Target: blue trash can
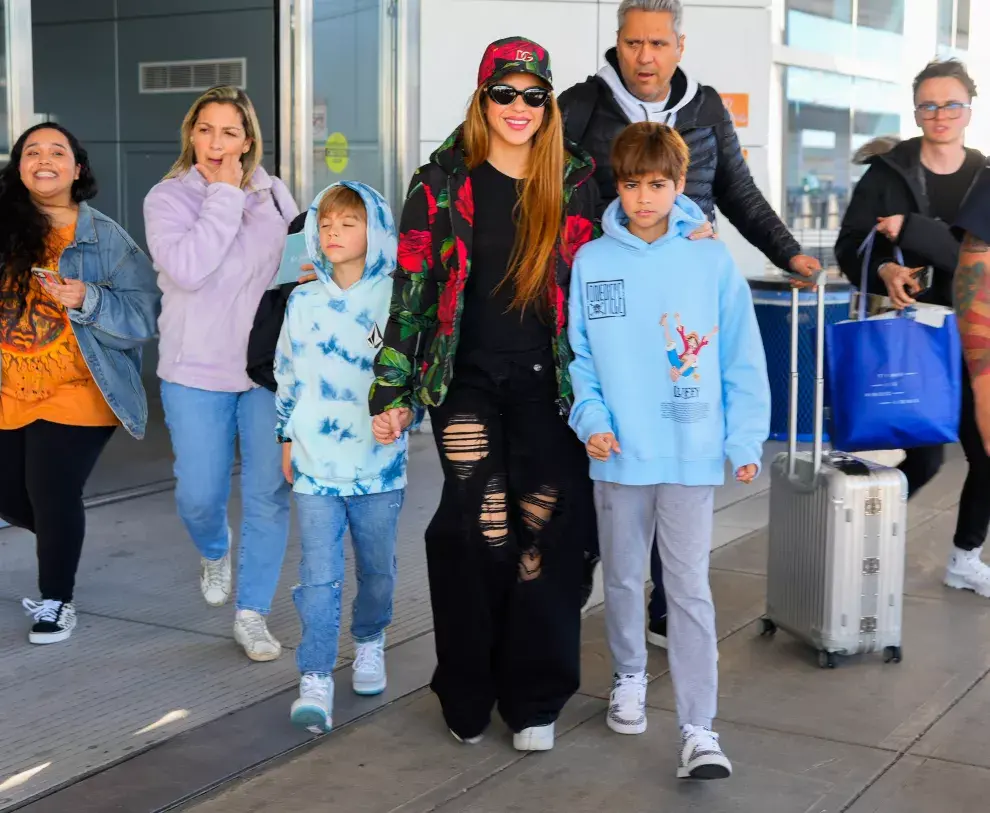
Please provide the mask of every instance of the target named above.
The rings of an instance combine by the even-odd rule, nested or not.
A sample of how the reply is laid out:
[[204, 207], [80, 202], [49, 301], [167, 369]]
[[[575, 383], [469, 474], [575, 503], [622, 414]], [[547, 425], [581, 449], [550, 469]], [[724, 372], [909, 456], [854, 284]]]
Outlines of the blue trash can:
[[[790, 369], [790, 321], [791, 291], [787, 279], [780, 276], [768, 276], [749, 280], [766, 356], [771, 397], [771, 415], [770, 438], [774, 440], [786, 440], [788, 427], [788, 396]], [[815, 333], [817, 327], [816, 294], [807, 289], [799, 292], [799, 326], [798, 349], [799, 357], [798, 415], [797, 428], [799, 441], [805, 442], [813, 440], [814, 421]], [[831, 324], [848, 319], [851, 287], [846, 281], [829, 284], [825, 295], [826, 324]]]

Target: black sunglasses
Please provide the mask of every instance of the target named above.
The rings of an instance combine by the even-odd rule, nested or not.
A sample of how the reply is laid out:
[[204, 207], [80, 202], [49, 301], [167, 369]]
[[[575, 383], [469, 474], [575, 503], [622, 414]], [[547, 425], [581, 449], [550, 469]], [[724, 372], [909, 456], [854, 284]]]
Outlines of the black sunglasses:
[[487, 87], [486, 93], [490, 99], [498, 105], [507, 106], [512, 104], [518, 96], [522, 96], [524, 103], [528, 106], [534, 108], [540, 108], [546, 105], [550, 97], [550, 90], [540, 87], [531, 87], [524, 90], [520, 90], [512, 86], [504, 84], [498, 84]]

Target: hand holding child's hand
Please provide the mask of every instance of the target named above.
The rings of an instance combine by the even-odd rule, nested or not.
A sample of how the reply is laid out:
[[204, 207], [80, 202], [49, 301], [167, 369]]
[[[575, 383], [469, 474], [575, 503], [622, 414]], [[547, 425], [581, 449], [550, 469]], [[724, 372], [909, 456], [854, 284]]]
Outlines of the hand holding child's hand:
[[290, 485], [294, 483], [294, 479], [291, 456], [291, 443], [284, 443], [282, 446], [282, 472], [286, 480]]
[[372, 430], [376, 441], [384, 445], [390, 444], [401, 437], [402, 433], [412, 423], [413, 414], [411, 409], [403, 407], [389, 410], [373, 417]]
[[748, 464], [741, 467], [736, 471], [736, 481], [746, 484], [751, 484], [757, 475], [758, 469], [757, 465], [753, 464]]
[[607, 461], [610, 457], [613, 451], [617, 454], [621, 454], [621, 449], [613, 433], [599, 433], [591, 436], [586, 445], [586, 449], [589, 456], [596, 460], [603, 462]]

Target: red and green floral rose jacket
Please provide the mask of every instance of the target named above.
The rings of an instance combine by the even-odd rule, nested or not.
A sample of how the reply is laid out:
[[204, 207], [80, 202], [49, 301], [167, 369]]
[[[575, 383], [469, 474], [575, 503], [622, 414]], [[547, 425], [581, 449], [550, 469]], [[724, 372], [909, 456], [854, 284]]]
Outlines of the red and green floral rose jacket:
[[[397, 263], [389, 319], [382, 348], [375, 361], [375, 379], [370, 396], [371, 415], [394, 408], [418, 405], [439, 406], [444, 399], [453, 376], [466, 283], [471, 267], [474, 200], [459, 127], [413, 176], [401, 216]], [[550, 302], [560, 410], [566, 416], [574, 399], [567, 367], [572, 357], [566, 331], [567, 301], [572, 261], [578, 249], [597, 234], [593, 220], [598, 193], [592, 179], [595, 162], [575, 145], [568, 143], [564, 183], [564, 200], [555, 276], [551, 280]]]

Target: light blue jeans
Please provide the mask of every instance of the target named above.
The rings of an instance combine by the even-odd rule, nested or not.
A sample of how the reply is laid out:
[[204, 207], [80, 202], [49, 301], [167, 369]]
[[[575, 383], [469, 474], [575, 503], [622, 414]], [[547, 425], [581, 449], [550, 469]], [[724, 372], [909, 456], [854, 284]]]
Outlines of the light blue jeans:
[[404, 499], [404, 488], [383, 493], [346, 497], [295, 494], [301, 533], [302, 560], [300, 566], [300, 584], [294, 588], [294, 600], [301, 620], [302, 638], [297, 653], [297, 663], [300, 673], [331, 674], [336, 664], [345, 568], [344, 535], [349, 525], [354, 549], [357, 591], [353, 606], [351, 633], [356, 644], [377, 640], [391, 622], [396, 571], [395, 551], [398, 519]]
[[269, 614], [276, 590], [288, 540], [290, 516], [290, 489], [281, 472], [281, 449], [275, 437], [276, 415], [274, 394], [262, 388], [239, 393], [216, 392], [191, 388], [163, 381], [161, 385], [162, 400], [175, 458], [176, 498], [178, 513], [202, 557], [212, 560], [221, 559], [230, 549], [228, 510], [236, 440], [240, 446], [241, 468], [242, 521], [237, 582], [237, 609]]

